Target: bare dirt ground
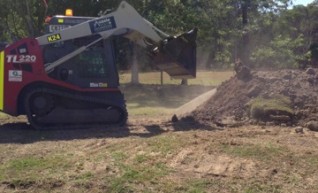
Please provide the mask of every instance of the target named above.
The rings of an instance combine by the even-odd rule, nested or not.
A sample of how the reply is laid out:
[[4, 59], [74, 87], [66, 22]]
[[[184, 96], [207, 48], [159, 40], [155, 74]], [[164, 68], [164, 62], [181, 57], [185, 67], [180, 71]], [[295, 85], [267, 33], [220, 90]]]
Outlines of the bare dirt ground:
[[191, 123], [187, 124], [183, 123], [173, 124], [154, 119], [144, 120], [132, 118], [128, 127], [102, 129], [59, 131], [47, 131], [43, 132], [31, 130], [24, 123], [18, 124], [6, 124], [1, 127], [0, 147], [1, 151], [0, 160], [1, 164], [0, 187], [0, 192], [287, 192], [317, 192], [318, 169], [318, 133], [305, 129], [303, 133], [297, 133], [293, 127], [266, 126], [247, 126], [218, 129], [206, 127]]
[[[315, 76], [302, 71], [280, 71], [275, 78], [274, 73], [261, 73], [253, 74], [254, 79], [247, 82], [238, 80], [234, 77], [221, 85], [215, 95], [186, 118], [181, 121], [171, 122], [170, 117], [134, 115], [130, 116], [127, 126], [118, 128], [65, 130], [43, 131], [36, 131], [26, 124], [25, 117], [2, 117], [0, 129], [0, 192], [227, 192], [244, 192], [248, 193], [257, 192], [307, 192], [314, 193], [318, 192], [318, 133], [305, 127], [306, 123], [315, 119], [317, 103], [317, 93], [310, 79]], [[245, 105], [251, 98], [264, 94], [270, 94], [275, 92], [293, 95], [294, 108], [303, 116], [289, 124], [274, 124], [251, 122], [246, 109]], [[221, 126], [214, 123], [236, 116], [235, 121], [242, 124], [225, 124]], [[156, 92], [167, 94], [163, 89], [152, 89], [147, 87], [148, 91], [152, 90], [152, 94]], [[175, 92], [173, 88], [169, 87], [170, 92]], [[300, 82], [294, 83], [295, 78]], [[273, 82], [267, 82], [269, 78]]]

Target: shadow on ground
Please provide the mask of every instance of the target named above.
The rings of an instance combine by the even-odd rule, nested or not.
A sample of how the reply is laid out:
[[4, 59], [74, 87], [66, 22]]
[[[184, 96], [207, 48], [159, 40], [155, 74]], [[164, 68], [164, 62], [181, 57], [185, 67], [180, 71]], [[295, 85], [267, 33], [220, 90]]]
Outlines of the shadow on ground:
[[68, 140], [83, 139], [87, 139], [114, 138], [121, 138], [133, 136], [147, 138], [162, 134], [162, 133], [180, 131], [187, 131], [200, 129], [207, 130], [212, 130], [210, 131], [217, 129], [210, 126], [203, 125], [199, 123], [192, 121], [186, 120], [188, 121], [181, 121], [174, 123], [170, 122], [166, 122], [158, 124], [150, 124], [142, 123], [137, 125], [133, 124], [129, 124], [125, 126], [121, 127], [92, 128], [88, 129], [72, 129], [64, 130], [60, 129], [48, 130], [36, 130], [26, 123], [7, 123], [0, 126], [0, 144], [7, 143], [14, 143], [25, 144], [43, 141], [55, 141]]
[[[176, 123], [168, 122], [160, 122], [153, 124], [155, 122], [150, 119], [143, 117], [143, 121], [137, 119], [123, 127], [92, 128], [88, 129], [48, 130], [34, 130], [31, 126], [26, 123], [26, 117], [14, 118], [7, 116], [9, 117], [0, 117], [0, 144], [9, 143], [19, 143], [24, 144], [45, 141], [73, 140], [78, 139], [121, 138], [133, 136], [142, 137], [152, 137], [166, 132], [185, 131], [196, 129], [205, 129], [212, 130], [214, 129], [192, 121], [181, 121]], [[211, 87], [194, 85], [190, 86], [168, 85], [164, 86], [152, 85], [141, 86], [143, 85], [136, 86], [126, 85], [121, 89], [124, 91], [126, 100], [130, 101], [131, 104], [137, 104], [137, 108], [146, 107], [150, 107], [155, 108], [159, 107], [170, 108], [175, 108], [194, 98], [198, 95], [211, 89]]]

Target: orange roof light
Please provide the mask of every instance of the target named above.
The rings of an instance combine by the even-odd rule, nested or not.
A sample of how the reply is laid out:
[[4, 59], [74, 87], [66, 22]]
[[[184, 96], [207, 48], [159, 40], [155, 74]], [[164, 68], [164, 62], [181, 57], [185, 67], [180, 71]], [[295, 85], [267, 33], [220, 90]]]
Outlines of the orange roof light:
[[73, 10], [71, 9], [66, 9], [65, 11], [65, 15], [68, 16], [73, 16]]

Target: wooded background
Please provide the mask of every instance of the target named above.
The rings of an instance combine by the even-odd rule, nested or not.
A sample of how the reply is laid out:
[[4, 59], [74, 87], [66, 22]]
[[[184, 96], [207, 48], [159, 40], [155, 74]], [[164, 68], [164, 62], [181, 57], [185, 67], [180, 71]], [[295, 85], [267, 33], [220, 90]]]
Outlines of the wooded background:
[[[188, 31], [194, 27], [199, 29], [197, 42], [198, 50], [198, 67], [202, 69], [223, 69], [231, 67], [236, 59], [240, 58], [245, 63], [253, 67], [271, 68], [275, 67], [282, 68], [297, 67], [299, 62], [309, 62], [314, 60], [318, 42], [318, 0], [306, 6], [292, 6], [293, 0], [127, 0], [142, 16], [150, 21], [157, 27], [163, 31], [173, 35]], [[0, 0], [0, 41], [10, 43], [25, 37], [35, 37], [43, 34], [45, 16], [63, 15], [66, 8], [72, 8], [75, 16], [96, 16], [103, 11], [116, 9], [121, 0], [4, 0]]]

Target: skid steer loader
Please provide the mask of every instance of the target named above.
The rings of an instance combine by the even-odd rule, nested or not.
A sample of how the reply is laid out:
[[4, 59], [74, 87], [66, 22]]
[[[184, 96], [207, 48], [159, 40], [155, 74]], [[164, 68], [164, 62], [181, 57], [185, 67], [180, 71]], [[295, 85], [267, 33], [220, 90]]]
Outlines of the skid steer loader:
[[171, 36], [159, 30], [151, 23], [139, 15], [135, 9], [124, 0], [116, 10], [98, 18], [86, 18], [61, 16], [51, 20], [51, 25], [48, 25], [48, 34], [35, 38], [26, 38], [5, 47], [0, 53], [0, 111], [13, 116], [26, 115], [30, 124], [37, 129], [90, 127], [112, 125], [121, 125], [126, 123], [128, 114], [126, 108], [124, 97], [119, 88], [119, 78], [115, 63], [114, 48], [112, 39], [115, 35], [127, 38], [133, 42], [142, 46], [151, 53], [154, 64], [160, 69], [166, 72], [173, 78], [192, 78], [196, 76], [196, 29], [177, 36]]

